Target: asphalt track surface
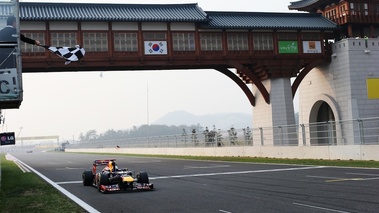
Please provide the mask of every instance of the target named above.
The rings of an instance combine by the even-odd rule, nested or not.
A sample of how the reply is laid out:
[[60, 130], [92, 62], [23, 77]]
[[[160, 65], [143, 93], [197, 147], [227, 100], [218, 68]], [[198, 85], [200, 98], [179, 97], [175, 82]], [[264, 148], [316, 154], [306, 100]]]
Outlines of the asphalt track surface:
[[[179, 213], [193, 212], [220, 213], [249, 213], [253, 212], [308, 213], [326, 213], [379, 212], [379, 169], [366, 169], [331, 167], [240, 163], [167, 159], [159, 158], [131, 157], [106, 155], [41, 152], [28, 153], [24, 152], [16, 152], [11, 154], [71, 193], [98, 211], [106, 213], [136, 212], [141, 213], [166, 213], [170, 212]], [[119, 167], [126, 167], [130, 170], [137, 171], [146, 171], [155, 187], [154, 191], [112, 193], [108, 194], [99, 193], [95, 187], [82, 186], [81, 178], [82, 172], [90, 167], [95, 159], [106, 159], [115, 158]]]

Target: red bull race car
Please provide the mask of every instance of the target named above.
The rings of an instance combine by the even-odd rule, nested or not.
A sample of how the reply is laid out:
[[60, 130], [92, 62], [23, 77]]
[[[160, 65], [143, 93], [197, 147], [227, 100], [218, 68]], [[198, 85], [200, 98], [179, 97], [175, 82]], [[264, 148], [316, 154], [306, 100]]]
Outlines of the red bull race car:
[[114, 159], [107, 159], [103, 160], [95, 160], [92, 166], [92, 170], [85, 170], [82, 174], [83, 186], [93, 186], [97, 187], [98, 191], [104, 193], [115, 191], [122, 191], [145, 190], [153, 190], [154, 186], [149, 180], [147, 173], [142, 171], [135, 174], [135, 173], [127, 169], [128, 168], [119, 169]]

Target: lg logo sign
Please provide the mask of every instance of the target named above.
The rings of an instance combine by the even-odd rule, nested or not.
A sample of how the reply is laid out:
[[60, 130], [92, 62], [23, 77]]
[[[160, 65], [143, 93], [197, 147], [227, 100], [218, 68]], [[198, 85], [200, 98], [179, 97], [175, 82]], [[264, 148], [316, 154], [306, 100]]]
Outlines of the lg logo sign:
[[15, 136], [14, 132], [3, 132], [5, 133], [0, 133], [0, 144], [1, 146], [6, 145], [14, 145], [15, 143]]

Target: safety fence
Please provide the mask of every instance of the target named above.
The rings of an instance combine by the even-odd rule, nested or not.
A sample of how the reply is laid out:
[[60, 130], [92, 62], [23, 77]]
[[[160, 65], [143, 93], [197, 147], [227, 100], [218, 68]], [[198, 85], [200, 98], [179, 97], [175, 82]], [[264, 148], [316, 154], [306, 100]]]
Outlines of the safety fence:
[[167, 147], [211, 147], [234, 146], [324, 146], [347, 145], [379, 145], [379, 117], [371, 118], [341, 121], [332, 121], [304, 124], [284, 126], [251, 128], [236, 129], [232, 128], [226, 131], [220, 130], [206, 130], [200, 133], [195, 131], [187, 133], [184, 130], [182, 134], [131, 138], [127, 138], [108, 140], [100, 140], [82, 141], [72, 144], [65, 144], [65, 148], [75, 149], [76, 148], [129, 148], [149, 148], [158, 147], [162, 148]]

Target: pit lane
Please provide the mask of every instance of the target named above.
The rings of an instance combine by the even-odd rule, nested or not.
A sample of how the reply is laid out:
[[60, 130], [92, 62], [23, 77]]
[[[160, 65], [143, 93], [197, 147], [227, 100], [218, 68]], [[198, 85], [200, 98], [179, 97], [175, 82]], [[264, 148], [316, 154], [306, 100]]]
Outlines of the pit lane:
[[[232, 213], [243, 212], [365, 212], [376, 212], [379, 206], [379, 169], [364, 169], [306, 166], [241, 163], [183, 160], [156, 158], [130, 157], [106, 155], [40, 152], [26, 153], [11, 153], [11, 154], [69, 192], [100, 212], [152, 212], [156, 213], [165, 212], [228, 212]], [[100, 194], [95, 187], [84, 187], [81, 182], [81, 175], [84, 169], [89, 169], [94, 159], [116, 158], [119, 167], [125, 167], [135, 171], [146, 171], [157, 189], [152, 191]]]

